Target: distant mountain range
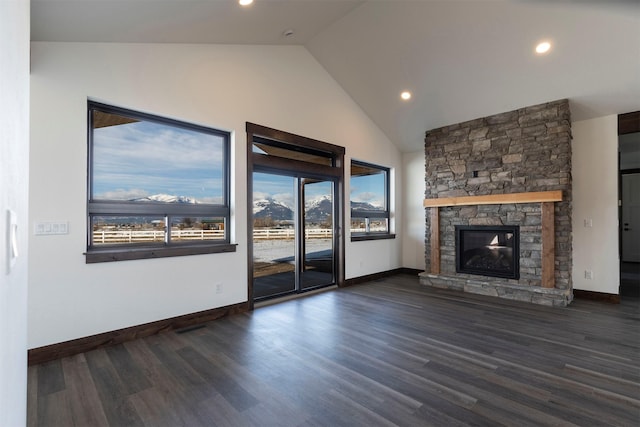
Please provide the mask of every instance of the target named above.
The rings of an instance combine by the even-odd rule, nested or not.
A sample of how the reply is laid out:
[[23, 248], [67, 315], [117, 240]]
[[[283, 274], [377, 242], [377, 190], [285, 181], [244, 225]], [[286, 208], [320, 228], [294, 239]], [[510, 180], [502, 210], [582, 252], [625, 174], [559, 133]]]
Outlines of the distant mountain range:
[[157, 194], [140, 198], [132, 199], [129, 201], [144, 202], [151, 202], [174, 203], [197, 204], [200, 203], [195, 199], [191, 198], [187, 196], [179, 196], [164, 194]]
[[[294, 213], [292, 209], [284, 204], [268, 198], [254, 201], [253, 208], [254, 217], [259, 219], [270, 218], [275, 221], [292, 221], [294, 218]], [[306, 207], [306, 218], [307, 222], [320, 223], [329, 219], [332, 214], [332, 201], [327, 197], [323, 197], [309, 202]], [[374, 206], [365, 202], [351, 202], [352, 209], [361, 211], [372, 210], [382, 210], [382, 208]]]
[[372, 205], [370, 203], [364, 202], [353, 202], [352, 200], [351, 205], [351, 209], [357, 211], [380, 211], [385, 210], [381, 207]]
[[[274, 221], [292, 221], [294, 218], [294, 211], [288, 206], [271, 198], [253, 201], [253, 210], [254, 218], [264, 219], [269, 217]], [[307, 222], [320, 223], [328, 220], [332, 214], [332, 202], [329, 197], [325, 196], [324, 197], [309, 201], [306, 207], [306, 218]], [[143, 202], [178, 203], [185, 204], [199, 204], [197, 200], [187, 196], [179, 196], [164, 194], [157, 194], [155, 195], [133, 199], [130, 201]], [[351, 202], [351, 209], [356, 211], [379, 210], [383, 209], [365, 202]]]

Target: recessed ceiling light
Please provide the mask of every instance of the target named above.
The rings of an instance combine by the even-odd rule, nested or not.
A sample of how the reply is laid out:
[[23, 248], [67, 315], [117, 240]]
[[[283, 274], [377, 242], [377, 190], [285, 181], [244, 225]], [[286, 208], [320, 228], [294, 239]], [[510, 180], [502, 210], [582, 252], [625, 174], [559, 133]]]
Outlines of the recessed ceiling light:
[[545, 41], [538, 44], [535, 49], [536, 53], [541, 54], [547, 53], [550, 49], [551, 48], [551, 44], [550, 43]]
[[403, 91], [400, 95], [400, 97], [404, 100], [409, 100], [412, 96], [411, 92], [407, 91]]
[[239, 0], [239, 4], [242, 6], [247, 6], [252, 4], [253, 2], [253, 0]]

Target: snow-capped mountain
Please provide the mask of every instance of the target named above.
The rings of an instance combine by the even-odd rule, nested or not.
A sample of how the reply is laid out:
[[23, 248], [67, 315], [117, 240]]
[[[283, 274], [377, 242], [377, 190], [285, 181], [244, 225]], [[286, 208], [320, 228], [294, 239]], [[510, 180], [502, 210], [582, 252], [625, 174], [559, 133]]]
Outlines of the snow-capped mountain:
[[351, 205], [351, 209], [355, 211], [382, 211], [383, 209], [382, 207], [378, 206], [371, 205], [370, 203], [364, 202], [353, 202], [352, 200]]
[[278, 202], [273, 199], [268, 198], [268, 199], [255, 200], [253, 204], [253, 212], [255, 218], [270, 218], [276, 221], [288, 221], [293, 220], [294, 214], [292, 209], [280, 202]]
[[324, 196], [314, 200], [309, 201], [306, 205], [306, 211], [305, 218], [307, 222], [318, 223], [324, 222], [328, 220], [332, 215], [333, 211], [333, 206], [332, 201], [328, 196]]
[[150, 202], [173, 203], [179, 203], [196, 204], [200, 203], [197, 200], [187, 196], [179, 196], [164, 194], [157, 194], [154, 195], [133, 199], [130, 201], [143, 202]]

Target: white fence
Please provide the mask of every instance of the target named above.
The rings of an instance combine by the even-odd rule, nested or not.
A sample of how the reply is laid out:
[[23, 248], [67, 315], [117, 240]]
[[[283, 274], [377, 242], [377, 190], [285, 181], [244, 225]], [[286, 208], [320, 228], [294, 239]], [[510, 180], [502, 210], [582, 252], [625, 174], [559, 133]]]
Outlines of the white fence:
[[[142, 243], [163, 242], [165, 238], [165, 234], [163, 230], [139, 230], [129, 229], [127, 230], [97, 230], [93, 232], [93, 244], [137, 243]], [[188, 230], [173, 229], [171, 235], [173, 241], [192, 241], [215, 240], [220, 240], [224, 239], [224, 230], [200, 230], [186, 229]]]
[[[163, 242], [165, 238], [165, 234], [163, 230], [114, 230], [102, 229], [93, 232], [93, 245], [125, 243], [142, 243]], [[171, 234], [172, 241], [191, 241], [220, 240], [224, 239], [224, 230], [214, 230], [172, 229]], [[254, 239], [260, 240], [294, 239], [294, 229], [260, 229], [253, 232]], [[332, 229], [307, 229], [304, 236], [308, 239], [332, 238]]]
[[[258, 230], [254, 230], [253, 235], [254, 240], [262, 240], [285, 239], [293, 239], [295, 236], [295, 229], [260, 229]], [[310, 239], [315, 239], [332, 238], [332, 229], [305, 229], [305, 238]]]

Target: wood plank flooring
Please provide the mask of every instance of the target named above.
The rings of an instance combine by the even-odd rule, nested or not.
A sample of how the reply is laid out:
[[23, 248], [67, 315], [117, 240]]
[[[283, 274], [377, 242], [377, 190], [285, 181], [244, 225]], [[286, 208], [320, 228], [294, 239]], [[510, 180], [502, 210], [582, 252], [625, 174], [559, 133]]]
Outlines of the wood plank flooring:
[[421, 287], [416, 276], [400, 275], [259, 308], [252, 312], [228, 317], [182, 333], [170, 332], [30, 367], [28, 389], [28, 426], [481, 426], [598, 425], [640, 426], [640, 299], [624, 299], [620, 306], [576, 299], [568, 308], [552, 308]]

